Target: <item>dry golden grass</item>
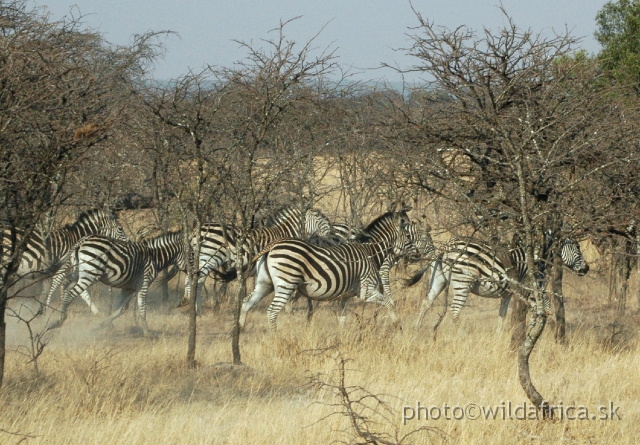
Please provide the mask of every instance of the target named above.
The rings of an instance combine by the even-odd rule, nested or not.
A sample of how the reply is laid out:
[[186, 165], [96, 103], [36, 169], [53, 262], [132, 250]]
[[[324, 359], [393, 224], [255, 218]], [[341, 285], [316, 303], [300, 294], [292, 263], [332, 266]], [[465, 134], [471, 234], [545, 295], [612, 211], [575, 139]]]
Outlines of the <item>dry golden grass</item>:
[[[574, 444], [636, 444], [640, 438], [640, 386], [636, 378], [640, 363], [636, 324], [639, 318], [629, 317], [623, 325], [611, 326], [613, 314], [597, 297], [607, 293], [596, 275], [582, 279], [570, 276], [566, 285], [569, 328], [569, 346], [556, 345], [548, 328], [532, 357], [533, 380], [541, 392], [552, 401], [591, 407], [615, 403], [623, 420], [605, 421], [435, 420], [410, 422], [402, 427], [402, 411], [404, 405], [483, 405], [520, 404], [526, 399], [517, 379], [515, 355], [508, 350], [508, 333], [496, 336], [498, 301], [473, 297], [461, 316], [464, 331], [456, 331], [450, 319], [444, 321], [435, 342], [430, 331], [440, 307], [434, 307], [423, 330], [417, 333], [411, 326], [416, 316], [417, 290], [395, 289], [404, 330], [392, 331], [382, 310], [374, 323], [375, 307], [354, 304], [346, 328], [338, 331], [332, 304], [324, 304], [307, 327], [301, 302], [293, 313], [279, 316], [279, 332], [269, 334], [263, 304], [251, 313], [242, 339], [243, 367], [233, 367], [224, 363], [230, 361], [230, 311], [226, 308], [219, 314], [209, 313], [199, 318], [198, 370], [185, 368], [187, 318], [156, 303], [148, 314], [149, 326], [160, 334], [155, 338], [142, 338], [132, 326], [131, 312], [117, 321], [114, 331], [96, 333], [92, 330], [100, 319], [89, 315], [84, 304], [76, 303], [66, 325], [55, 333], [40, 361], [40, 375], [35, 376], [23, 357], [10, 351], [5, 384], [0, 391], [0, 429], [36, 436], [21, 443], [34, 444], [285, 444], [326, 443], [348, 439], [346, 418], [335, 416], [320, 420], [333, 412], [337, 399], [329, 392], [308, 387], [308, 378], [322, 372], [327, 380], [335, 377], [337, 351], [348, 359], [347, 384], [361, 386], [390, 403], [393, 421], [377, 427], [380, 431], [405, 433], [420, 427], [436, 427], [444, 433], [449, 444]], [[26, 341], [25, 329], [9, 320], [10, 349]], [[415, 443], [443, 443], [439, 435], [426, 432], [413, 437]], [[0, 444], [18, 443], [22, 437], [0, 432]], [[320, 355], [311, 351], [335, 346]]]

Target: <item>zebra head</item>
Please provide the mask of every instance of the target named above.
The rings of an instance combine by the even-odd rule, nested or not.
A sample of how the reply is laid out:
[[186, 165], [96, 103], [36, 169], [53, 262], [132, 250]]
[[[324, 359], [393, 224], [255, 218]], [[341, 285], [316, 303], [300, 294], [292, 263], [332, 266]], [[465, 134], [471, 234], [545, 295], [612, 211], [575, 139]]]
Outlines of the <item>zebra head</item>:
[[318, 235], [324, 237], [328, 237], [331, 233], [331, 226], [329, 221], [320, 211], [313, 209], [309, 209], [305, 214], [305, 233], [308, 235]]
[[572, 239], [566, 238], [561, 245], [560, 252], [563, 263], [563, 265], [569, 268], [578, 275], [583, 276], [587, 274], [589, 270], [589, 266], [585, 260], [581, 252], [579, 243]]
[[[372, 242], [377, 243], [384, 242], [390, 246], [394, 245], [399, 237], [407, 237], [407, 234], [401, 232], [406, 232], [410, 223], [409, 217], [406, 213], [407, 210], [404, 208], [397, 212], [387, 212], [374, 219], [367, 227], [363, 228], [361, 232], [356, 239], [357, 242]], [[402, 241], [402, 245], [404, 246], [405, 241]], [[411, 239], [411, 244], [415, 247]]]
[[353, 228], [349, 225], [345, 223], [331, 223], [331, 231], [332, 235], [338, 238], [342, 241], [351, 241], [356, 240], [360, 232], [360, 230]]
[[412, 239], [415, 245], [415, 254], [408, 258], [411, 260], [419, 260], [427, 258], [435, 253], [435, 247], [430, 234], [431, 227], [427, 225], [421, 231], [418, 224], [414, 222], [411, 222], [408, 229], [408, 235], [410, 239]]
[[106, 212], [101, 209], [95, 209], [81, 214], [78, 218], [76, 222], [66, 227], [73, 229], [84, 235], [95, 234], [109, 237], [124, 241], [129, 240], [122, 227], [119, 223], [115, 214], [111, 212]]
[[396, 212], [395, 215], [398, 219], [396, 230], [395, 239], [393, 245], [393, 254], [396, 256], [401, 256], [416, 257], [418, 253], [416, 246], [418, 238], [416, 225], [410, 221], [404, 209], [399, 212]]
[[109, 237], [123, 241], [127, 241], [129, 240], [118, 220], [115, 214], [111, 213], [108, 217], [106, 222], [102, 227], [100, 235], [108, 236]]

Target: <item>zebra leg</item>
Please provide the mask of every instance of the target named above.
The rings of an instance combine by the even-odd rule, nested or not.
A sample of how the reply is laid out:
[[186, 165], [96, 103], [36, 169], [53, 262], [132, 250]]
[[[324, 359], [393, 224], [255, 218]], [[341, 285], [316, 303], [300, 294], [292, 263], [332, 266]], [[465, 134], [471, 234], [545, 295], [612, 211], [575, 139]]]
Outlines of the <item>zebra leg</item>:
[[287, 283], [287, 285], [274, 286], [275, 294], [274, 298], [267, 310], [267, 317], [271, 331], [276, 331], [276, 324], [277, 317], [283, 306], [285, 305], [297, 288], [298, 284], [291, 284]]
[[266, 254], [258, 261], [254, 284], [254, 290], [243, 302], [240, 313], [239, 322], [240, 328], [243, 329], [246, 322], [246, 317], [249, 310], [274, 290], [274, 285], [266, 265]]
[[308, 307], [307, 316], [307, 322], [310, 322], [313, 316], [314, 311], [314, 307], [313, 300], [309, 298], [307, 298], [307, 309]]
[[299, 292], [295, 292], [287, 302], [284, 308], [287, 313], [287, 314], [291, 314], [293, 311], [293, 304], [297, 302], [300, 299], [301, 295]]
[[[196, 302], [196, 314], [201, 314], [203, 309], [203, 293], [206, 289], [205, 288], [205, 283], [207, 279], [208, 275], [208, 271], [200, 271], [197, 278], [195, 294]], [[190, 301], [191, 297], [191, 292], [189, 279], [187, 274], [185, 281], [185, 291], [186, 301]]]
[[97, 277], [89, 275], [82, 277], [84, 279], [79, 279], [79, 274], [76, 269], [72, 276], [72, 280], [64, 291], [60, 311], [60, 315], [59, 319], [47, 325], [47, 329], [54, 329], [62, 326], [67, 317], [67, 310], [72, 301], [80, 294], [81, 294], [93, 284], [97, 281]]
[[185, 285], [183, 293], [183, 296], [179, 302], [175, 307], [177, 308], [181, 308], [187, 306], [188, 306], [190, 299], [190, 288], [187, 283], [189, 282], [188, 277], [188, 273], [185, 273]]
[[243, 329], [245, 325], [246, 321], [246, 317], [249, 310], [259, 302], [266, 296], [270, 294], [273, 290], [273, 286], [271, 282], [260, 281], [256, 278], [255, 286], [253, 291], [247, 299], [243, 302], [240, 314], [239, 323], [241, 329]]
[[[198, 274], [196, 285], [196, 314], [201, 313], [202, 307], [201, 287], [202, 285], [200, 282], [200, 274]], [[184, 294], [187, 302], [191, 301], [191, 284], [188, 272], [185, 275], [185, 290]], [[140, 291], [138, 294], [138, 301], [140, 301]], [[146, 300], [146, 291], [144, 297]], [[148, 290], [148, 283], [147, 288]]]
[[389, 296], [388, 297], [382, 294], [374, 287], [369, 289], [368, 295], [371, 295], [367, 297], [366, 296], [365, 301], [370, 302], [375, 302], [385, 307], [388, 311], [391, 318], [393, 324], [396, 325], [400, 322], [396, 314], [395, 309], [395, 303], [393, 299]]
[[100, 326], [101, 327], [111, 326], [113, 321], [124, 313], [127, 309], [133, 295], [136, 291], [136, 289], [121, 289], [121, 291], [117, 302], [116, 303], [116, 307], [106, 320], [101, 323]]
[[137, 294], [137, 299], [139, 315], [139, 319], [145, 336], [149, 334], [149, 331], [146, 319], [146, 298], [149, 286], [149, 281], [145, 279]]
[[81, 293], [81, 298], [86, 302], [90, 309], [92, 313], [92, 314], [97, 315], [100, 313], [99, 311], [95, 305], [91, 300], [91, 296], [87, 288]]
[[454, 294], [452, 303], [451, 308], [452, 317], [457, 329], [459, 326], [459, 316], [460, 312], [465, 305], [473, 283], [470, 283], [465, 281], [461, 281], [454, 284]]
[[390, 269], [393, 264], [393, 256], [387, 256], [384, 260], [379, 271], [379, 273], [383, 289], [384, 297], [389, 299], [391, 298], [390, 279], [389, 277], [390, 273]]
[[68, 271], [68, 268], [64, 267], [55, 274], [52, 278], [51, 284], [44, 304], [41, 304], [41, 307], [39, 311], [40, 314], [45, 314], [48, 307], [50, 307], [53, 295], [63, 281], [64, 277]]
[[347, 316], [347, 308], [349, 299], [347, 297], [343, 297], [339, 299], [339, 306], [337, 316], [338, 314], [338, 323], [340, 328], [344, 328]]
[[449, 282], [442, 269], [442, 262], [438, 260], [432, 266], [432, 275], [431, 277], [429, 291], [426, 297], [422, 299], [420, 312], [416, 324], [416, 329], [419, 329], [427, 312], [432, 307], [433, 303], [440, 293], [447, 288]]
[[498, 333], [501, 333], [503, 329], [504, 324], [504, 320], [506, 316], [510, 301], [511, 297], [511, 293], [501, 298], [499, 314], [499, 320], [497, 330]]
[[[203, 294], [207, 277], [209, 275], [202, 275], [200, 272], [197, 279], [195, 295], [196, 299], [196, 314], [202, 314], [203, 298]], [[190, 294], [189, 297], [190, 299]]]
[[297, 302], [300, 297], [299, 293], [297, 291], [287, 302], [284, 307], [285, 311], [287, 314], [291, 314], [293, 311], [293, 304]]
[[[200, 271], [197, 278], [195, 295], [196, 299], [196, 313], [200, 313], [202, 308], [202, 294], [203, 286], [207, 276], [203, 271]], [[191, 299], [191, 287], [189, 278], [187, 273], [185, 279], [185, 288], [182, 300], [180, 302], [176, 307], [183, 307], [188, 305]]]

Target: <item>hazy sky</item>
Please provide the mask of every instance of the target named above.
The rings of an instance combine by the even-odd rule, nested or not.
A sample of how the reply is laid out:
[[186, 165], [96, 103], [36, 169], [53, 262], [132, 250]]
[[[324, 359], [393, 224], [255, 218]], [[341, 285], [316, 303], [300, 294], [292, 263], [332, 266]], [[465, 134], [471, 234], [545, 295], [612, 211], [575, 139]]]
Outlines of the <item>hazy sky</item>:
[[[413, 59], [393, 49], [409, 46], [410, 41], [406, 35], [418, 23], [408, 1], [400, 0], [196, 0], [48, 0], [36, 3], [47, 7], [55, 20], [71, 12], [84, 14], [87, 25], [100, 31], [108, 41], [118, 44], [128, 43], [132, 35], [152, 30], [173, 30], [181, 37], [170, 37], [165, 40], [166, 56], [156, 65], [155, 78], [168, 79], [186, 73], [188, 68], [198, 70], [207, 64], [229, 66], [247, 55], [234, 40], [255, 41], [269, 37], [268, 32], [284, 20], [299, 16], [303, 17], [286, 27], [286, 36], [298, 42], [304, 42], [317, 33], [326, 25], [317, 42], [318, 47], [323, 48], [331, 45], [343, 66], [352, 67], [359, 79], [376, 79], [399, 80], [400, 76], [390, 69], [371, 70], [384, 62], [406, 68], [412, 64]], [[593, 36], [595, 29], [595, 15], [605, 2], [593, 0], [503, 0], [503, 4], [518, 26], [544, 32], [563, 31], [567, 26], [574, 36], [584, 37], [581, 46], [590, 52], [597, 52], [599, 47]], [[481, 31], [483, 26], [494, 29], [504, 24], [504, 18], [497, 7], [498, 0], [413, 0], [414, 8], [435, 24], [450, 27], [465, 25]]]

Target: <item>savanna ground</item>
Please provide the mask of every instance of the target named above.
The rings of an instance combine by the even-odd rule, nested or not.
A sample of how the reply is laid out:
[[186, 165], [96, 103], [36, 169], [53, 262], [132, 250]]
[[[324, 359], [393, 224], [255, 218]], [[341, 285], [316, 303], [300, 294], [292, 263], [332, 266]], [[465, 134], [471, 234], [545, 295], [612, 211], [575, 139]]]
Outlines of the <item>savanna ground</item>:
[[[549, 325], [532, 357], [533, 382], [550, 402], [588, 406], [590, 417], [598, 405], [618, 405], [621, 420], [413, 420], [402, 426], [403, 406], [463, 406], [474, 403], [488, 407], [511, 403], [514, 408], [526, 400], [517, 378], [516, 355], [509, 351], [509, 334], [496, 335], [498, 301], [472, 297], [461, 315], [463, 330], [456, 331], [450, 318], [445, 319], [434, 342], [430, 331], [442, 306], [441, 301], [432, 309], [421, 332], [413, 330], [420, 288], [403, 290], [396, 281], [395, 294], [404, 330], [391, 330], [385, 313], [370, 305], [352, 304], [346, 329], [338, 330], [333, 304], [323, 304], [309, 326], [305, 319], [306, 304], [299, 302], [292, 314], [281, 313], [277, 334], [268, 333], [265, 312], [267, 300], [249, 314], [247, 328], [242, 337], [243, 366], [229, 366], [231, 309], [224, 305], [219, 313], [208, 312], [198, 319], [198, 369], [189, 370], [185, 367], [187, 316], [152, 298], [147, 320], [157, 336], [144, 339], [133, 327], [131, 310], [116, 322], [114, 330], [95, 332], [100, 317], [91, 316], [83, 302], [76, 302], [64, 328], [50, 334], [50, 341], [38, 362], [40, 374], [36, 375], [26, 358], [16, 352], [17, 346], [27, 342], [25, 327], [9, 319], [9, 355], [6, 383], [1, 391], [0, 443], [59, 444], [289, 444], [347, 442], [354, 438], [348, 417], [330, 414], [344, 410], [333, 391], [308, 384], [314, 377], [335, 385], [340, 357], [347, 359], [346, 386], [361, 386], [388, 403], [387, 420], [364, 411], [379, 423], [370, 426], [371, 431], [404, 434], [422, 427], [436, 428], [412, 434], [406, 443], [496, 444], [543, 443], [636, 444], [640, 438], [640, 386], [637, 380], [640, 358], [635, 314], [614, 325], [614, 308], [607, 306], [605, 280], [595, 272], [584, 278], [566, 275], [565, 284], [568, 319], [568, 345], [556, 345]], [[96, 302], [106, 311], [109, 301], [105, 296]], [[636, 312], [635, 302], [629, 312]]]

